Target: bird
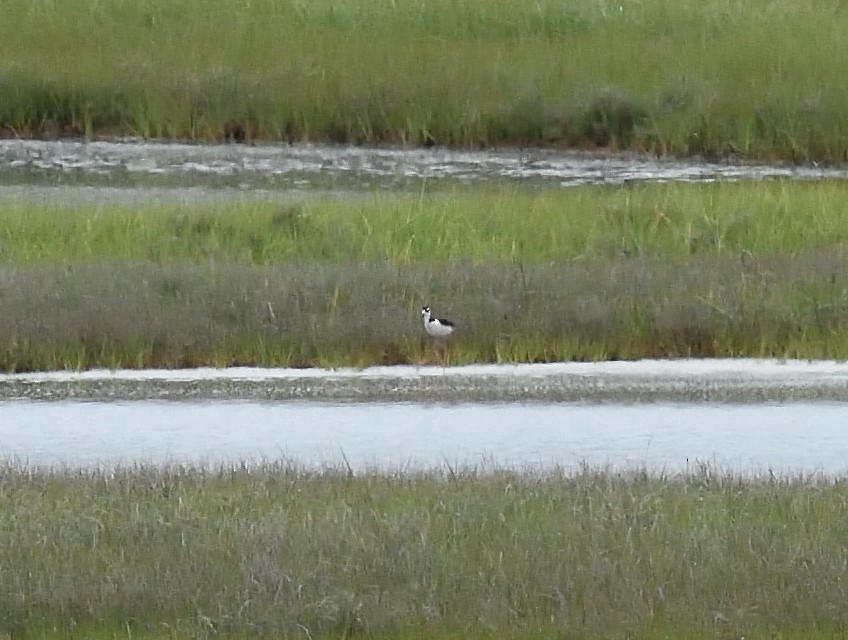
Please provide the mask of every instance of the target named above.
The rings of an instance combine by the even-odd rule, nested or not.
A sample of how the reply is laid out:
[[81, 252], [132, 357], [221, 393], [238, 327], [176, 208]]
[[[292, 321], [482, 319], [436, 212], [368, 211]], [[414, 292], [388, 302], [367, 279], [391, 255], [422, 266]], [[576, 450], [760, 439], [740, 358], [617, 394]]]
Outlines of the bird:
[[421, 308], [421, 313], [426, 333], [432, 337], [439, 339], [443, 339], [448, 337], [455, 331], [456, 327], [455, 323], [446, 319], [432, 317], [430, 306], [425, 306]]
[[447, 339], [454, 333], [456, 326], [454, 322], [446, 319], [432, 317], [430, 306], [423, 306], [421, 311], [425, 332], [434, 339], [434, 346], [436, 355], [441, 357], [443, 362], [447, 362]]

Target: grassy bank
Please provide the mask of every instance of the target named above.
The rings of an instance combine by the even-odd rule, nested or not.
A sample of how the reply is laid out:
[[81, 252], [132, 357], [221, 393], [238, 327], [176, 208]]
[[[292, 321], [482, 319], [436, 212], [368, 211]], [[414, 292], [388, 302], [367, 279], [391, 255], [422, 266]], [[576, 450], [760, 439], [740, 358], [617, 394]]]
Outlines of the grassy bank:
[[325, 366], [412, 363], [433, 358], [432, 345], [424, 340], [417, 311], [424, 303], [458, 322], [461, 330], [451, 344], [449, 363], [518, 362], [688, 356], [763, 356], [848, 359], [848, 255], [843, 248], [848, 231], [842, 183], [769, 183], [651, 185], [613, 189], [586, 188], [532, 193], [497, 190], [375, 197], [348, 201], [317, 200], [296, 205], [246, 203], [212, 210], [181, 206], [152, 210], [46, 208], [29, 204], [9, 204], [0, 216], [0, 368], [11, 371], [97, 367], [168, 367], [210, 365]]
[[848, 57], [848, 25], [841, 2], [829, 0], [800, 4], [791, 0], [729, 5], [721, 0], [686, 0], [541, 2], [416, 0], [389, 2], [346, 0], [230, 2], [226, 0], [132, 3], [115, 0], [93, 3], [76, 0], [60, 3], [4, 3], [0, 34], [0, 130], [7, 135], [126, 135], [203, 140], [239, 139], [464, 145], [532, 144], [639, 149], [676, 154], [733, 154], [755, 158], [843, 162], [848, 156], [848, 120], [843, 107], [848, 96], [841, 61]]
[[162, 263], [178, 261], [233, 261], [259, 265], [276, 263], [327, 264], [364, 261], [406, 265], [456, 262], [526, 265], [556, 262], [574, 266], [586, 261], [643, 258], [686, 260], [694, 258], [787, 258], [821, 250], [837, 252], [848, 243], [848, 185], [843, 181], [772, 181], [704, 184], [675, 183], [533, 191], [504, 188], [471, 188], [413, 195], [382, 194], [344, 199], [316, 199], [294, 204], [256, 202], [216, 205], [177, 204], [146, 207], [42, 205], [10, 201], [0, 206], [0, 260], [20, 264], [63, 264], [95, 260], [141, 260]]
[[705, 468], [674, 478], [587, 470], [548, 475], [463, 471], [414, 475], [352, 477], [343, 471], [302, 472], [276, 464], [252, 470], [132, 469], [113, 472], [42, 472], [6, 466], [0, 473], [4, 508], [0, 523], [0, 563], [2, 567], [0, 630], [16, 638], [358, 637], [367, 638], [666, 638], [765, 637], [782, 638], [845, 638], [844, 573], [846, 562], [844, 511], [848, 498], [844, 482], [797, 478], [741, 479]]

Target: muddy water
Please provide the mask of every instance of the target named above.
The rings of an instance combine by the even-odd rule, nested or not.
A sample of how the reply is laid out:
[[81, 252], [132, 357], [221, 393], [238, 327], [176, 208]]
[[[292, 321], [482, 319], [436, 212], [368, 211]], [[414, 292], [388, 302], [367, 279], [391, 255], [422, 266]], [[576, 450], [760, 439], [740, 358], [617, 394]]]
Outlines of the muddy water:
[[635, 154], [607, 155], [546, 150], [468, 151], [437, 149], [385, 149], [310, 145], [286, 146], [194, 145], [132, 141], [114, 142], [77, 142], [0, 140], [0, 199], [21, 198], [59, 202], [116, 202], [128, 204], [177, 199], [188, 201], [251, 198], [295, 199], [317, 191], [325, 195], [345, 197], [377, 190], [413, 190], [429, 184], [512, 182], [526, 187], [616, 184], [638, 181], [699, 181], [761, 179], [779, 177], [799, 179], [848, 178], [848, 169], [710, 163], [697, 160], [667, 160]]
[[123, 403], [81, 402], [44, 403], [21, 401], [0, 403], [0, 455], [30, 465], [88, 466], [121, 463], [213, 463], [288, 459], [303, 467], [350, 464], [354, 469], [411, 469], [444, 465], [526, 468], [576, 467], [582, 464], [672, 472], [693, 469], [702, 462], [740, 473], [811, 473], [844, 474], [848, 469], [848, 443], [844, 404], [742, 405], [713, 406], [694, 404], [580, 405], [470, 404], [466, 405], [209, 402], [170, 403], [153, 401]]

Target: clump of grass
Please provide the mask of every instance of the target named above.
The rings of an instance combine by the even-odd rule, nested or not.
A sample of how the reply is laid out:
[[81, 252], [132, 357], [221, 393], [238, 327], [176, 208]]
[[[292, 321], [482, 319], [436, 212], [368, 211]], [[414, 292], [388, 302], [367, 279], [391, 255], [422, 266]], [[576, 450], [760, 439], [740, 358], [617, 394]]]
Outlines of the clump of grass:
[[473, 469], [352, 476], [345, 470], [304, 471], [282, 463], [210, 469], [140, 467], [98, 471], [40, 470], [7, 465], [0, 472], [5, 514], [0, 520], [0, 562], [4, 568], [2, 629], [13, 637], [88, 637], [93, 632], [149, 637], [429, 637], [440, 638], [481, 637], [538, 638], [565, 632], [571, 637], [749, 637], [778, 631], [784, 638], [836, 638], [843, 630], [845, 545], [840, 516], [848, 499], [843, 481], [812, 477], [739, 478], [705, 466], [675, 477], [587, 469], [544, 473]]
[[[221, 0], [184, 2], [178, 7], [164, 0], [136, 4], [110, 0], [98, 3], [16, 4], [5, 7], [0, 36], [0, 131], [10, 135], [131, 135], [202, 140], [265, 140], [464, 145], [546, 144], [637, 149], [663, 153], [720, 155], [842, 162], [848, 157], [845, 83], [840, 83], [848, 38], [837, 0], [818, 0], [812, 5], [779, 0], [766, 7], [744, 5], [729, 11], [722, 0], [627, 2], [581, 0], [567, 3], [550, 0], [535, 3], [411, 0], [375, 4], [364, 0], [340, 3], [334, 0], [234, 3]], [[91, 46], [91, 24], [98, 25], [97, 46]]]

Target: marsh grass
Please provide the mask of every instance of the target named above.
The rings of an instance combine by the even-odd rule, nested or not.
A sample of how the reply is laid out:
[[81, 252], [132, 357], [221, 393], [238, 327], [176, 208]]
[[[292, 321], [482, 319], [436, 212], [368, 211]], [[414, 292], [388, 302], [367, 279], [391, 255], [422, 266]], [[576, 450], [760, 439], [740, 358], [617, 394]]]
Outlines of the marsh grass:
[[724, 637], [845, 638], [846, 484], [841, 480], [807, 477], [740, 478], [703, 465], [675, 477], [587, 469], [544, 473], [474, 469], [352, 475], [344, 470], [303, 471], [283, 463], [204, 469], [177, 467], [89, 471], [37, 470], [7, 464], [0, 473], [4, 506], [0, 520], [0, 563], [3, 567], [1, 629], [12, 637], [140, 637], [481, 638]]
[[532, 192], [492, 189], [368, 197], [346, 201], [316, 200], [296, 204], [252, 203], [200, 209], [194, 206], [74, 208], [7, 203], [0, 218], [0, 368], [7, 370], [253, 365], [326, 366], [412, 363], [432, 359], [435, 347], [423, 338], [417, 310], [426, 303], [461, 326], [449, 350], [449, 363], [516, 362], [698, 356], [848, 357], [848, 255], [843, 249], [848, 231], [842, 182], [791, 183], [777, 182], [701, 185], [670, 184]]
[[24, 201], [0, 204], [0, 260], [22, 264], [65, 263], [96, 260], [191, 261], [234, 261], [259, 265], [290, 262], [314, 264], [367, 261], [402, 265], [458, 262], [527, 265], [556, 261], [570, 266], [599, 259], [642, 258], [745, 258], [789, 257], [820, 249], [835, 252], [848, 243], [848, 211], [844, 205], [848, 190], [845, 181], [778, 181], [702, 184], [646, 184], [533, 191], [501, 187], [463, 188], [414, 194], [374, 194], [342, 200], [314, 198], [297, 203], [247, 202], [209, 205], [183, 204], [142, 206], [42, 205]]
[[652, 357], [767, 356], [813, 358], [847, 358], [848, 260], [843, 254], [818, 254], [760, 260], [738, 258], [679, 261], [635, 259], [602, 260], [572, 265], [477, 265], [453, 263], [439, 266], [361, 263], [257, 266], [233, 263], [157, 265], [139, 262], [0, 268], [0, 368], [10, 371], [62, 369], [253, 365], [276, 366], [324, 366], [415, 363], [434, 357], [434, 346], [424, 339], [417, 309], [429, 302], [439, 314], [453, 318], [461, 327], [451, 342], [448, 362], [534, 362]]
[[9, 135], [122, 135], [203, 140], [229, 139], [459, 145], [534, 144], [642, 149], [661, 153], [721, 155], [839, 162], [846, 160], [848, 133], [842, 63], [847, 56], [848, 26], [839, 0], [728, 4], [722, 0], [593, 1], [516, 3], [509, 0], [401, 0], [394, 2], [319, 0], [314, 2], [197, 0], [175, 4], [166, 0], [85, 2], [74, 0], [61, 3], [4, 3], [0, 35], [0, 130]]

